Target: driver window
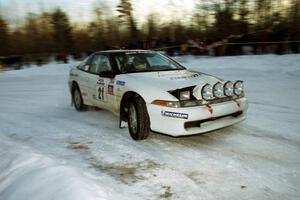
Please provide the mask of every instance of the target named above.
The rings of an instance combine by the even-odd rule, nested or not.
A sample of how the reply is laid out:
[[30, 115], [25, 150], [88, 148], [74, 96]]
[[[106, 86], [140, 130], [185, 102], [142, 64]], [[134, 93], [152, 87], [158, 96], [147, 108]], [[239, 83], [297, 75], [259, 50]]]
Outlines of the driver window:
[[101, 55], [95, 55], [92, 60], [90, 68], [90, 72], [94, 74], [98, 74], [103, 71], [110, 71], [112, 70], [109, 59], [107, 56]]

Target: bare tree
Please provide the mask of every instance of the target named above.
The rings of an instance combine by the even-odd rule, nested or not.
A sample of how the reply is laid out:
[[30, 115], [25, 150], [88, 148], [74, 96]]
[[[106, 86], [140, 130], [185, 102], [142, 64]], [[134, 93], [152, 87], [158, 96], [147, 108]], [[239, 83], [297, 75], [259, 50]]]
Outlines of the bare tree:
[[1, 43], [0, 48], [0, 56], [7, 55], [11, 52], [7, 51], [10, 49], [9, 46], [9, 31], [8, 26], [3, 18], [0, 15], [0, 45]]

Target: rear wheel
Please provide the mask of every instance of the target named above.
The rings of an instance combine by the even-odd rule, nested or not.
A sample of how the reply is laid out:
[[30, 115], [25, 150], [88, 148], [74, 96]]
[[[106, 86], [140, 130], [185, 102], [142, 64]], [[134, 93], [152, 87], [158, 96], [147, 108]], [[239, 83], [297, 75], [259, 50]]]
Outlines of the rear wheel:
[[77, 111], [84, 111], [86, 109], [86, 105], [84, 105], [80, 90], [77, 85], [73, 91], [72, 99], [73, 98], [74, 105]]
[[135, 140], [141, 140], [145, 139], [149, 136], [150, 130], [150, 122], [147, 110], [145, 103], [142, 98], [138, 96], [133, 96], [132, 101], [129, 105], [128, 110], [128, 122], [129, 130], [131, 137]]

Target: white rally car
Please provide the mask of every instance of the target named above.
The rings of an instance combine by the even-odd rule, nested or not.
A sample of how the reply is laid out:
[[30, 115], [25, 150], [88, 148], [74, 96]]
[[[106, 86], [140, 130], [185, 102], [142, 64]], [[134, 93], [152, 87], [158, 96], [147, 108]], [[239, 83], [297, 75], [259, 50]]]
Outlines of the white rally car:
[[216, 77], [199, 72], [188, 70], [178, 63], [165, 55], [156, 52], [143, 50], [113, 50], [94, 53], [70, 71], [69, 85], [73, 103], [78, 111], [85, 110], [87, 105], [102, 108], [110, 111], [119, 116], [119, 124], [120, 128], [128, 126], [131, 137], [136, 140], [146, 139], [150, 132], [150, 130], [173, 136], [181, 136], [202, 133], [221, 128], [240, 122], [246, 118], [247, 100], [244, 95], [244, 90], [243, 81], [225, 81]]

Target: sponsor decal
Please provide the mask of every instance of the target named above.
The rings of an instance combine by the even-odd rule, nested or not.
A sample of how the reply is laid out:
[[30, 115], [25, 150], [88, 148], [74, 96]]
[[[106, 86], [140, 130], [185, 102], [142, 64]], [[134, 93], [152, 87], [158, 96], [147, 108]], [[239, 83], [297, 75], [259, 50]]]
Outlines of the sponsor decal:
[[125, 81], [121, 81], [117, 80], [116, 85], [124, 86], [125, 85]]
[[108, 85], [108, 94], [113, 95], [114, 95], [113, 90], [114, 86], [113, 88], [113, 85]]
[[85, 92], [80, 93], [83, 95], [81, 96], [87, 96], [87, 93]]
[[181, 113], [166, 111], [165, 112], [164, 110], [160, 113], [164, 116], [176, 118], [188, 119], [188, 114], [186, 113]]
[[104, 78], [103, 80], [102, 78], [98, 80], [97, 83], [99, 85], [105, 85]]

